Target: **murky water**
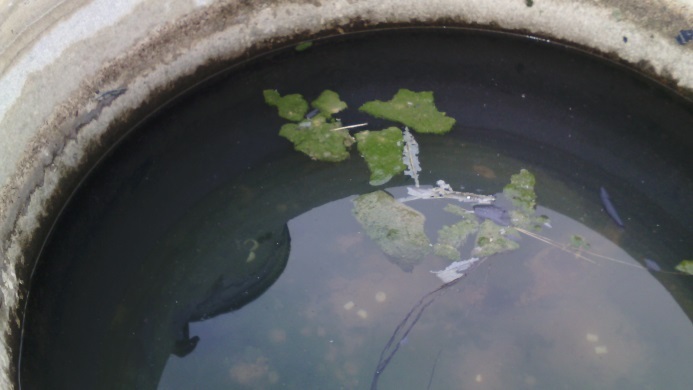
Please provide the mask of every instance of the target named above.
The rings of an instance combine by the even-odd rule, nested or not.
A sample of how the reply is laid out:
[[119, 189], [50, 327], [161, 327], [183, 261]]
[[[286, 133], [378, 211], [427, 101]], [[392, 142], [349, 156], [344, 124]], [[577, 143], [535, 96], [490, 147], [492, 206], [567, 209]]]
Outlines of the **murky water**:
[[[501, 36], [472, 33], [408, 31], [319, 43], [305, 53], [286, 51], [241, 68], [180, 101], [133, 134], [92, 174], [60, 218], [37, 266], [28, 303], [20, 371], [23, 388], [139, 388], [370, 389], [380, 354], [398, 325], [423, 296], [443, 285], [431, 271], [445, 268], [451, 261], [431, 254], [406, 273], [374, 243], [352, 213], [354, 197], [382, 188], [399, 198], [414, 181], [401, 175], [378, 189], [368, 185], [368, 169], [354, 149], [345, 163], [322, 163], [309, 160], [276, 134], [283, 121], [262, 100], [262, 89], [272, 88], [313, 97], [326, 88], [338, 91], [351, 108], [340, 117], [345, 124], [369, 122], [374, 130], [386, 125], [355, 110], [366, 100], [389, 99], [399, 87], [434, 91], [438, 107], [459, 121], [448, 136], [418, 135], [423, 185], [442, 179], [458, 190], [497, 195], [520, 168], [528, 169], [537, 177], [538, 213], [550, 216], [552, 228], [543, 227], [541, 240], [522, 234], [517, 250], [489, 257], [454, 285], [441, 291], [417, 321], [378, 380], [379, 389], [548, 389], [684, 389], [693, 381], [689, 363], [693, 354], [693, 291], [691, 278], [670, 273], [677, 262], [693, 256], [690, 221], [693, 216], [693, 167], [686, 157], [693, 146], [687, 130], [692, 119], [689, 103], [640, 78], [568, 50]], [[406, 203], [426, 216], [425, 233], [434, 242], [441, 227], [457, 220], [442, 208], [452, 200], [419, 200]], [[606, 186], [626, 228], [619, 228], [601, 208], [599, 187]], [[573, 234], [585, 237], [595, 255], [581, 257], [544, 240], [567, 246]], [[655, 260], [664, 272], [653, 273], [643, 268], [644, 258]], [[463, 258], [471, 257], [472, 237], [460, 250]]]
[[[529, 237], [523, 237], [519, 251], [493, 256], [434, 301], [411, 331], [380, 380], [380, 388], [442, 389], [555, 388], [684, 388], [693, 378], [688, 368], [693, 351], [692, 324], [663, 286], [646, 270], [598, 259], [593, 263]], [[288, 221], [292, 247], [286, 270], [265, 294], [240, 310], [190, 325], [190, 334], [201, 338], [194, 352], [184, 358], [170, 356], [159, 385], [160, 389], [191, 388], [202, 382], [214, 388], [242, 387], [299, 389], [328, 387], [350, 389], [369, 388], [381, 351], [399, 323], [421, 297], [443, 284], [430, 271], [445, 268], [451, 261], [430, 255], [410, 273], [403, 272], [374, 244], [352, 216], [352, 197], [325, 204]], [[553, 228], [543, 233], [544, 237], [567, 243], [573, 233], [583, 235], [592, 245], [592, 250], [638, 267], [639, 263], [607, 238], [576, 221], [547, 209], [538, 209], [552, 219]], [[429, 234], [432, 238], [445, 219], [440, 213], [445, 200], [434, 200], [435, 205], [425, 205]]]

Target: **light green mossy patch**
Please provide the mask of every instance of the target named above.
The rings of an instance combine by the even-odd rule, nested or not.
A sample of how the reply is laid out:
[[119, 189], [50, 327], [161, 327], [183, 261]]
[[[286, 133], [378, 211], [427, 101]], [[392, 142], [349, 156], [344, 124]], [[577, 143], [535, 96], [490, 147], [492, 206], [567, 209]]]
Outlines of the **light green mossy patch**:
[[685, 273], [689, 275], [693, 275], [693, 260], [682, 260], [675, 268], [675, 269], [681, 272]]
[[391, 127], [380, 131], [362, 131], [356, 134], [357, 146], [358, 150], [366, 161], [371, 173], [370, 180], [370, 184], [375, 186], [384, 184], [390, 180], [393, 176], [402, 172], [407, 167], [402, 163], [403, 141], [402, 131], [397, 128]]
[[347, 108], [347, 104], [340, 100], [339, 96], [336, 92], [329, 90], [324, 90], [320, 95], [320, 96], [311, 103], [312, 107], [316, 108], [323, 114], [327, 116], [337, 113]]
[[268, 105], [277, 107], [279, 116], [286, 119], [297, 122], [302, 120], [306, 114], [309, 107], [307, 101], [299, 94], [293, 94], [282, 96], [275, 90], [264, 90], [263, 93], [265, 101]]
[[442, 227], [438, 232], [438, 240], [434, 247], [434, 253], [439, 256], [447, 258], [454, 261], [460, 260], [461, 256], [459, 249], [465, 242], [468, 236], [478, 231], [479, 225], [475, 219], [464, 216], [462, 221], [461, 221], [449, 226], [447, 225]]
[[466, 217], [470, 215], [470, 211], [460, 206], [453, 204], [449, 203], [445, 205], [444, 210], [445, 211], [462, 217]]
[[302, 42], [296, 45], [294, 49], [298, 52], [304, 51], [311, 47], [313, 44], [313, 42], [311, 41], [304, 41], [306, 42]]
[[401, 123], [420, 133], [424, 133], [443, 134], [449, 132], [456, 121], [452, 118], [437, 110], [434, 103], [433, 92], [415, 92], [405, 89], [400, 89], [390, 101], [384, 102], [379, 100], [367, 102], [358, 109], [373, 116]]
[[509, 235], [516, 237], [520, 236], [514, 229], [500, 226], [489, 220], [485, 220], [480, 226], [480, 228], [476, 238], [475, 247], [472, 252], [472, 255], [476, 257], [482, 257], [489, 256], [500, 253], [513, 250], [519, 248], [519, 244], [513, 240], [509, 238]]
[[296, 150], [302, 152], [315, 160], [330, 162], [338, 162], [347, 159], [349, 156], [348, 148], [353, 144], [354, 140], [346, 129], [333, 130], [342, 126], [339, 121], [332, 122], [328, 122], [329, 117], [319, 114], [309, 120], [306, 120], [298, 124], [290, 123], [283, 125], [280, 130], [279, 135], [287, 139], [293, 143]]
[[570, 245], [571, 249], [576, 250], [588, 250], [590, 247], [590, 245], [582, 236], [578, 235], [572, 235], [570, 239]]
[[515, 208], [529, 214], [533, 214], [536, 206], [536, 195], [534, 190], [534, 186], [536, 182], [534, 175], [525, 169], [521, 169], [520, 173], [512, 175], [510, 183], [504, 187], [503, 192], [506, 197], [511, 200]]
[[548, 216], [535, 216], [536, 202], [537, 197], [534, 188], [536, 180], [533, 174], [525, 169], [521, 169], [520, 173], [512, 175], [510, 183], [505, 186], [503, 190], [505, 197], [511, 200], [515, 209], [510, 211], [512, 225], [521, 228], [536, 230], [540, 230], [543, 224], [548, 223]]
[[431, 251], [431, 244], [424, 231], [425, 216], [419, 212], [399, 202], [386, 192], [382, 191], [376, 191], [358, 197], [353, 200], [354, 205], [353, 214], [368, 236], [380, 247], [382, 251], [390, 256], [390, 261], [397, 265], [405, 272], [411, 272], [416, 265]]

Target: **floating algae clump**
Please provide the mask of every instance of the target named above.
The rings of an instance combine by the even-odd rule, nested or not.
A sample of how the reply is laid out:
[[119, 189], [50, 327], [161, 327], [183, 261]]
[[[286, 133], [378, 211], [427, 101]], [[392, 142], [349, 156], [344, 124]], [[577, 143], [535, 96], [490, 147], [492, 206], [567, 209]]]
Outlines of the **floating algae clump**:
[[353, 213], [369, 237], [387, 254], [391, 257], [391, 261], [406, 272], [410, 272], [431, 250], [431, 244], [424, 232], [424, 226], [425, 218], [423, 214], [397, 201], [390, 195], [382, 190], [355, 197]]
[[452, 118], [445, 115], [445, 113], [438, 111], [434, 104], [433, 92], [415, 92], [405, 89], [400, 89], [390, 101], [384, 102], [379, 100], [367, 102], [358, 109], [373, 116], [401, 123], [420, 133], [426, 133], [443, 134], [449, 132], [456, 121]]
[[358, 150], [366, 161], [371, 172], [370, 180], [370, 184], [375, 186], [384, 184], [390, 180], [393, 176], [402, 172], [406, 168], [402, 161], [403, 143], [403, 137], [402, 132], [397, 128], [391, 127], [380, 131], [363, 131], [356, 134], [357, 146]]
[[511, 182], [504, 187], [503, 192], [506, 198], [510, 199], [515, 209], [510, 211], [510, 215], [513, 226], [537, 230], [541, 229], [542, 224], [548, 222], [547, 216], [535, 216], [536, 200], [537, 197], [534, 188], [536, 180], [533, 174], [525, 169], [521, 169], [520, 173], [511, 176]]
[[434, 247], [434, 251], [436, 255], [456, 261], [461, 259], [461, 255], [459, 249], [465, 242], [468, 236], [478, 230], [479, 225], [477, 221], [464, 215], [463, 220], [452, 225], [443, 226], [438, 232], [438, 240]]
[[508, 236], [510, 234], [517, 236], [516, 232], [514, 229], [502, 227], [489, 220], [485, 220], [480, 226], [480, 228], [476, 238], [476, 245], [472, 252], [472, 255], [478, 257], [483, 257], [517, 249], [520, 245]]
[[293, 143], [296, 150], [300, 151], [315, 160], [334, 162], [341, 161], [349, 157], [348, 149], [355, 141], [346, 129], [335, 130], [341, 127], [341, 122], [330, 116], [346, 108], [346, 103], [340, 100], [338, 94], [326, 89], [312, 104], [316, 111], [305, 117], [309, 107], [307, 103], [300, 94], [287, 95], [282, 98], [276, 90], [264, 90], [263, 94], [267, 103], [272, 106], [276, 106], [281, 117], [300, 123], [289, 123], [282, 126], [279, 135], [287, 139]]
[[264, 90], [263, 93], [265, 101], [269, 105], [277, 107], [279, 116], [293, 121], [299, 121], [304, 117], [308, 110], [308, 104], [300, 94], [291, 94], [283, 97], [275, 90]]
[[533, 214], [536, 206], [536, 195], [534, 190], [534, 186], [536, 181], [534, 175], [525, 169], [521, 169], [520, 173], [511, 176], [511, 182], [504, 187], [503, 192], [506, 197], [511, 200], [515, 208], [529, 214]]
[[675, 269], [681, 272], [691, 275], [693, 275], [693, 260], [682, 260], [675, 268]]
[[294, 144], [295, 149], [304, 153], [315, 160], [331, 162], [336, 162], [344, 160], [350, 156], [347, 148], [353, 144], [354, 140], [346, 129], [334, 130], [342, 126], [339, 121], [333, 122], [328, 122], [328, 118], [322, 114], [318, 114], [309, 120], [304, 121], [299, 124], [289, 123], [282, 126], [280, 130], [279, 135], [286, 138]]
[[347, 108], [347, 104], [340, 100], [339, 96], [336, 92], [329, 90], [324, 90], [318, 98], [311, 103], [312, 107], [317, 109], [323, 114], [327, 116], [337, 113]]

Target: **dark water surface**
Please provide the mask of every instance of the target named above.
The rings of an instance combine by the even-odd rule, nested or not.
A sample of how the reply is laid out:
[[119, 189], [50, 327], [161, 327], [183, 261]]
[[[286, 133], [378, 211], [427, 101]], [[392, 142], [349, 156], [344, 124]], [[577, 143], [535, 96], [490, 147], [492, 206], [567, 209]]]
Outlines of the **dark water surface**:
[[[358, 35], [316, 42], [308, 51], [283, 50], [238, 67], [182, 97], [131, 134], [89, 176], [60, 217], [42, 253], [33, 277], [24, 326], [20, 372], [22, 389], [369, 388], [378, 357], [394, 328], [420, 297], [442, 284], [430, 271], [444, 268], [450, 261], [430, 254], [410, 273], [402, 272], [368, 237], [352, 214], [353, 196], [371, 192], [366, 165], [353, 147], [350, 160], [339, 163], [314, 162], [276, 134], [285, 121], [263, 102], [262, 89], [302, 94], [310, 101], [326, 88], [337, 91], [350, 108], [338, 115], [345, 125], [366, 122], [372, 130], [393, 125], [358, 112], [357, 107], [371, 99], [389, 100], [399, 88], [434, 92], [437, 107], [458, 121], [451, 133], [443, 136], [418, 135], [423, 185], [443, 179], [457, 189], [485, 194], [497, 194], [522, 167], [536, 174], [539, 212], [550, 216], [553, 225], [540, 233], [555, 242], [568, 242], [575, 233], [589, 240], [592, 251], [620, 262], [596, 258], [594, 264], [531, 237], [522, 237], [519, 250], [491, 257], [430, 305], [380, 380], [380, 388], [683, 389], [693, 383], [693, 279], [669, 273], [680, 260], [693, 257], [693, 131], [693, 105], [650, 81], [607, 62], [559, 46], [525, 38], [458, 30], [400, 30]], [[426, 215], [426, 232], [433, 241], [440, 226], [454, 222], [438, 202], [418, 201], [408, 204]], [[626, 228], [619, 228], [602, 209], [599, 192], [604, 185]], [[381, 188], [399, 194], [413, 181], [400, 175]], [[641, 268], [645, 258], [655, 260], [664, 273], [651, 273]], [[470, 245], [461, 249], [463, 259], [470, 253]]]

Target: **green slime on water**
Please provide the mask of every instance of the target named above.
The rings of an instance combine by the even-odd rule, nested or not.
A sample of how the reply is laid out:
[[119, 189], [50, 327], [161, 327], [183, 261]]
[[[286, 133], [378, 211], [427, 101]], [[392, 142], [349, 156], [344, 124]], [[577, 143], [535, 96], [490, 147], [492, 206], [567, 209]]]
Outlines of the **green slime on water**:
[[347, 108], [347, 104], [340, 100], [339, 96], [336, 92], [329, 90], [324, 90], [320, 95], [320, 96], [311, 103], [312, 107], [318, 109], [323, 115], [329, 116], [337, 113]]
[[359, 196], [353, 200], [354, 205], [353, 214], [366, 233], [381, 249], [385, 253], [390, 256], [390, 261], [397, 265], [405, 272], [410, 272], [430, 251], [431, 244], [424, 231], [425, 216], [418, 211], [411, 208], [396, 200], [386, 192], [380, 190]]
[[401, 130], [395, 127], [391, 127], [380, 131], [363, 131], [356, 134], [357, 146], [358, 150], [366, 161], [371, 172], [370, 180], [370, 184], [375, 186], [384, 184], [390, 180], [393, 176], [402, 172], [406, 167], [402, 161], [403, 143], [403, 136]]
[[452, 225], [444, 225], [438, 232], [438, 238], [437, 242], [434, 246], [434, 253], [439, 256], [448, 258], [453, 261], [457, 261], [461, 260], [461, 256], [459, 249], [466, 241], [468, 236], [478, 231], [479, 224], [474, 217], [470, 217], [466, 214], [458, 214], [454, 207], [464, 210], [463, 208], [450, 204], [445, 206], [445, 210], [462, 216], [463, 220]]
[[307, 155], [312, 159], [329, 162], [338, 162], [347, 159], [349, 156], [348, 148], [353, 144], [354, 140], [346, 129], [334, 130], [342, 126], [340, 122], [330, 122], [330, 118], [322, 114], [318, 114], [309, 120], [299, 123], [301, 124], [290, 123], [283, 125], [280, 130], [279, 135], [287, 139], [293, 143], [295, 149]]
[[401, 123], [420, 133], [424, 133], [443, 134], [449, 132], [456, 121], [452, 118], [437, 110], [434, 103], [433, 92], [416, 92], [406, 89], [400, 89], [390, 101], [385, 102], [377, 100], [366, 103], [358, 109], [373, 116]]
[[300, 94], [294, 94], [286, 95], [283, 97], [275, 90], [264, 90], [263, 93], [265, 101], [268, 105], [277, 107], [279, 116], [286, 119], [297, 122], [301, 120], [305, 116], [308, 111], [308, 104]]
[[681, 272], [685, 273], [689, 275], [693, 275], [693, 260], [682, 260], [675, 268], [675, 269]]
[[520, 237], [519, 235], [513, 228], [504, 228], [489, 220], [485, 220], [481, 225], [476, 238], [476, 245], [471, 254], [476, 257], [483, 257], [517, 249], [519, 248], [519, 244], [508, 237], [509, 234]]

